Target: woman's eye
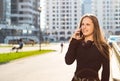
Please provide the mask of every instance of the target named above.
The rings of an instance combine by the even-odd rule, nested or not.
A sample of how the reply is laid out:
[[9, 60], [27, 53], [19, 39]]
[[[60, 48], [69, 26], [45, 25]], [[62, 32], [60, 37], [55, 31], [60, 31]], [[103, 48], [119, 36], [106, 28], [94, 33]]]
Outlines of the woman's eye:
[[84, 25], [83, 23], [82, 26]]
[[86, 24], [88, 26], [91, 24]]

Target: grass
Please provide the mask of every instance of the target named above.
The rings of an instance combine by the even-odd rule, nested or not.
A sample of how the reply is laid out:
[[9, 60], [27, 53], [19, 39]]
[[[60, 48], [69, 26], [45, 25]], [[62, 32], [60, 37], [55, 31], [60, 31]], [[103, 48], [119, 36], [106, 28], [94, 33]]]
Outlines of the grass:
[[23, 52], [19, 52], [15, 53], [17, 52], [11, 53], [4, 53], [0, 54], [0, 64], [6, 63], [13, 60], [25, 57], [30, 56], [44, 54], [49, 52], [53, 52], [55, 50], [44, 50], [38, 51], [40, 50], [36, 50], [34, 51], [29, 51]]

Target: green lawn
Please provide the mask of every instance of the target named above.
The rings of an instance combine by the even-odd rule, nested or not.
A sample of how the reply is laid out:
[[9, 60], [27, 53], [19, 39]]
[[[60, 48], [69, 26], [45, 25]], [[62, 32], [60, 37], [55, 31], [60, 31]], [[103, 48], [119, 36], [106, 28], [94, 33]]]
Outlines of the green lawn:
[[0, 56], [0, 64], [2, 64], [16, 59], [25, 57], [35, 55], [36, 55], [40, 54], [38, 55], [43, 54], [50, 52], [53, 52], [55, 50], [44, 50], [38, 51], [40, 50], [36, 50], [34, 51], [29, 51], [23, 52], [19, 52], [15, 53], [17, 52], [11, 53], [1, 53]]

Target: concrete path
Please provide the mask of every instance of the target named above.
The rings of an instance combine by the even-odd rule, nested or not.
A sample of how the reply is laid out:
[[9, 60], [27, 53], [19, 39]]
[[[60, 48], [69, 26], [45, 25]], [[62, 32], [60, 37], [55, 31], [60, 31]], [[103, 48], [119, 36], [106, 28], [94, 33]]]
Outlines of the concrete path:
[[36, 56], [25, 58], [24, 58], [14, 61], [11, 62], [6, 64], [0, 65], [0, 81], [70, 81], [73, 75], [75, 68], [75, 64], [74, 64], [70, 66], [66, 65], [64, 61], [64, 57], [67, 49], [67, 45], [64, 46], [64, 49], [62, 53], [60, 53], [60, 48], [58, 43], [55, 47], [57, 50], [57, 51], [52, 53]]

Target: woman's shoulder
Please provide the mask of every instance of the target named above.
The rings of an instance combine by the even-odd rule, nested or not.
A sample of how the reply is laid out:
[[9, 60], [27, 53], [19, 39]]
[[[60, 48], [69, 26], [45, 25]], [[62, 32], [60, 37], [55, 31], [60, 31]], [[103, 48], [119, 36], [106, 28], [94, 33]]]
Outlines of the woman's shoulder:
[[79, 39], [72, 38], [70, 42], [72, 44], [78, 44], [83, 40]]
[[78, 39], [72, 38], [71, 42], [79, 42], [77, 43], [84, 41], [82, 39]]

